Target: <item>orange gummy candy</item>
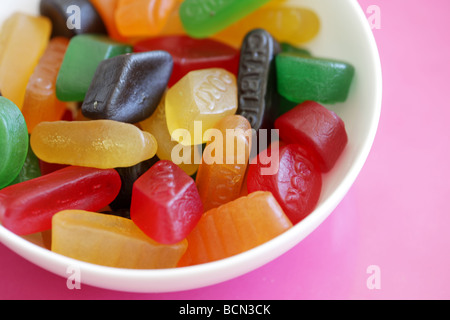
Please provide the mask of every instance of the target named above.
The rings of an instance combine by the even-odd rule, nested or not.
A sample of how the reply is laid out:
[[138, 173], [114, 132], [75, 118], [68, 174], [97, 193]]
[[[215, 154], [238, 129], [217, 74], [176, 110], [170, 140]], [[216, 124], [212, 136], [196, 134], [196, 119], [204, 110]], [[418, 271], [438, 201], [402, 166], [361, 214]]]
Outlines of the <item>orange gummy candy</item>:
[[166, 24], [174, 9], [180, 0], [118, 0], [118, 3], [115, 15], [116, 26], [121, 35], [127, 37], [145, 37], [158, 35], [162, 31]]
[[215, 261], [235, 255], [246, 251], [264, 243], [276, 237], [292, 227], [292, 224], [283, 211], [271, 193], [259, 191], [252, 193], [246, 197], [242, 197], [238, 199], [204, 213], [198, 224], [188, 236], [187, 240], [189, 244], [188, 249], [181, 259], [178, 265], [180, 267], [193, 265]]
[[89, 0], [95, 8], [102, 19], [107, 29], [108, 35], [113, 39], [117, 41], [127, 42], [127, 38], [121, 35], [117, 27], [115, 17], [115, 13], [117, 9], [119, 0]]
[[199, 167], [196, 179], [197, 187], [204, 206], [204, 210], [207, 211], [238, 198], [240, 194], [242, 185], [247, 167], [251, 145], [251, 126], [248, 120], [242, 116], [238, 115], [231, 115], [224, 118], [217, 123], [214, 128], [218, 134], [212, 141], [208, 142], [203, 153], [202, 162]]
[[22, 112], [27, 124], [29, 134], [31, 134], [35, 126], [41, 122], [46, 121], [57, 121], [61, 119], [66, 109], [66, 104], [56, 98], [56, 81], [60, 67], [62, 63], [69, 41], [68, 39], [60, 37], [52, 39], [34, 71], [28, 83], [25, 96]]

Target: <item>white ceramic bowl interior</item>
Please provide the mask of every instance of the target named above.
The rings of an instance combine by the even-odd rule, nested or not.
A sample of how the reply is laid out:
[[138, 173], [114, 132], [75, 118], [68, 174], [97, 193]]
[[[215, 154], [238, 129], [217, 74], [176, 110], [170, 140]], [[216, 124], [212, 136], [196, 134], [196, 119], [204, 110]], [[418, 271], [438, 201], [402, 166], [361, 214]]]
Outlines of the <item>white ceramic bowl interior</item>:
[[[301, 241], [320, 225], [336, 207], [350, 188], [365, 163], [375, 137], [381, 110], [382, 82], [380, 61], [376, 44], [365, 14], [356, 0], [289, 0], [290, 4], [313, 9], [319, 14], [321, 21], [321, 31], [317, 38], [303, 46], [317, 56], [339, 59], [352, 63], [355, 67], [356, 73], [349, 97], [346, 102], [328, 107], [334, 111], [344, 120], [349, 138], [349, 143], [340, 159], [333, 170], [325, 176], [322, 193], [318, 206], [309, 216], [289, 230], [271, 241], [244, 253], [219, 261], [190, 267], [162, 270], [131, 270], [105, 267], [77, 261], [54, 253], [42, 247], [39, 242], [27, 237], [19, 237], [0, 225], [0, 241], [22, 257], [47, 270], [66, 278], [68, 267], [75, 267], [79, 269], [82, 283], [107, 289], [134, 292], [166, 292], [193, 289], [222, 282], [249, 272], [267, 263], [283, 254]], [[2, 0], [0, 4], [0, 24], [15, 10], [37, 14], [39, 0]]]

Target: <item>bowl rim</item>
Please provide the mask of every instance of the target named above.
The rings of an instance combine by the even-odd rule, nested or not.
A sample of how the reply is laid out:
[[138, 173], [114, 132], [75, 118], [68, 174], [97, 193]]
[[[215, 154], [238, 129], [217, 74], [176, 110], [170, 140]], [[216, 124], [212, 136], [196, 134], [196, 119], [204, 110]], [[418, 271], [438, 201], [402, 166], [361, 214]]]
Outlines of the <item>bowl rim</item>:
[[[296, 245], [312, 232], [330, 215], [345, 196], [353, 184], [363, 167], [368, 157], [376, 136], [381, 115], [382, 97], [382, 70], [379, 52], [374, 35], [368, 23], [364, 12], [356, 0], [347, 1], [358, 14], [359, 24], [365, 28], [364, 33], [368, 35], [370, 48], [371, 60], [374, 64], [375, 98], [373, 113], [366, 137], [353, 163], [344, 178], [326, 200], [319, 204], [313, 213], [291, 228], [275, 238], [259, 246], [237, 255], [224, 259], [199, 265], [170, 269], [154, 269], [144, 270], [113, 268], [76, 260], [53, 252], [37, 245], [17, 235], [0, 225], [0, 240], [4, 245], [34, 264], [46, 270], [62, 277], [67, 276], [67, 267], [75, 265], [80, 268], [82, 276], [82, 283], [101, 288], [126, 292], [156, 293], [180, 291], [194, 289], [220, 283], [254, 270], [280, 256]], [[126, 279], [126, 284], [122, 281], [114, 281], [118, 279]]]

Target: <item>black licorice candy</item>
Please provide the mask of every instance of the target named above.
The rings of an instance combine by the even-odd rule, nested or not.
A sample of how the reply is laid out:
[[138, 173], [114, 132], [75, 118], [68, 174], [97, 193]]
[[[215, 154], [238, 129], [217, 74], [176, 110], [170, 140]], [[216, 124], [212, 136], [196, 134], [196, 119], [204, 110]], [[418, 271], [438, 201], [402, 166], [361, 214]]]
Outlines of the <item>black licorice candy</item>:
[[270, 33], [263, 29], [256, 29], [249, 32], [244, 39], [242, 44], [238, 78], [238, 107], [237, 114], [244, 116], [250, 123], [253, 129], [257, 130], [262, 129], [271, 129], [273, 126], [273, 120], [277, 116], [280, 100], [277, 88], [275, 61], [275, 56], [281, 52], [281, 45], [272, 37]]
[[156, 109], [162, 98], [167, 87], [173, 68], [173, 60], [171, 55], [164, 51], [150, 51], [150, 52], [126, 54], [105, 60], [98, 66], [93, 80], [85, 97], [82, 107], [82, 112], [85, 117], [92, 119], [105, 119], [119, 121], [129, 123], [137, 123], [146, 119], [151, 116]]

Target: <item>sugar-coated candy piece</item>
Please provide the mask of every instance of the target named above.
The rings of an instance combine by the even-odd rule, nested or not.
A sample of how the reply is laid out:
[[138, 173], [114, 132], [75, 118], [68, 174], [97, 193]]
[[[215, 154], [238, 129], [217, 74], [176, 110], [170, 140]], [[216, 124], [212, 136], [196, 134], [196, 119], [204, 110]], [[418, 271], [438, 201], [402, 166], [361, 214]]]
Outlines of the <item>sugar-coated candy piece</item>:
[[125, 44], [113, 40], [103, 35], [85, 34], [75, 36], [71, 39], [58, 75], [56, 86], [56, 93], [59, 100], [71, 102], [74, 101], [80, 102], [84, 100], [97, 68], [101, 61], [123, 54], [132, 53], [132, 46]]
[[17, 234], [22, 235], [35, 233], [51, 229], [51, 219], [53, 215], [62, 210], [69, 209], [75, 209], [97, 211], [106, 206], [116, 197], [120, 189], [121, 183], [119, 174], [113, 169], [104, 170], [71, 166], [40, 177], [17, 184], [0, 190], [0, 221], [4, 227]]
[[212, 68], [222, 68], [236, 75], [238, 74], [239, 56], [239, 51], [223, 43], [210, 39], [196, 39], [183, 35], [176, 35], [172, 36], [165, 36], [146, 39], [134, 44], [134, 52], [142, 52], [156, 50], [163, 50], [168, 52], [172, 55], [174, 62], [174, 66], [172, 76], [169, 83], [169, 88], [177, 82], [188, 73], [191, 71]]
[[270, 1], [271, 0], [248, 0], [244, 1], [240, 0], [227, 0], [229, 1], [213, 0], [206, 1], [200, 0], [185, 0], [180, 7], [180, 17], [187, 34], [196, 38], [206, 38], [222, 30], [231, 25]]
[[186, 237], [188, 233], [192, 230], [200, 218], [203, 212], [203, 206], [193, 179], [171, 161], [161, 160], [153, 166], [136, 181], [133, 188], [132, 201], [130, 212], [131, 218], [138, 227], [146, 234], [154, 240], [160, 243], [169, 244], [177, 243]]
[[162, 30], [166, 24], [174, 8], [175, 8], [179, 0], [118, 0], [117, 7], [115, 13], [115, 19], [117, 28], [120, 34], [127, 37], [146, 37], [158, 35]]
[[[238, 103], [236, 77], [232, 73], [220, 68], [210, 68], [190, 72], [172, 87], [168, 91], [166, 97], [166, 116], [168, 128], [171, 135], [174, 140], [184, 145], [202, 144], [206, 142], [203, 138], [204, 132], [211, 128], [221, 119], [228, 115], [231, 115], [236, 113]], [[199, 129], [195, 132], [196, 124]]]
[[129, 167], [151, 158], [156, 154], [157, 144], [156, 140], [150, 133], [142, 131], [134, 125], [110, 120], [92, 120], [90, 121], [71, 121], [43, 122], [36, 126], [31, 136], [31, 146], [37, 157], [46, 162], [70, 165], [83, 166], [104, 169], [123, 167]]
[[11, 101], [4, 97], [0, 97], [0, 189], [10, 184], [19, 174], [24, 164], [28, 152], [29, 138], [24, 117], [18, 107]]
[[69, 41], [67, 38], [57, 37], [51, 39], [46, 49], [34, 71], [28, 83], [26, 90], [25, 98], [22, 110], [28, 128], [28, 132], [31, 133], [36, 125], [43, 121], [57, 121], [61, 119], [66, 110], [66, 104], [56, 98], [56, 81]]
[[98, 66], [82, 106], [82, 112], [84, 116], [93, 119], [107, 119], [130, 123], [137, 123], [151, 116], [158, 106], [165, 92], [172, 72], [173, 64], [173, 60], [170, 54], [164, 51], [152, 51], [148, 52], [136, 53], [117, 56], [103, 61]]
[[244, 252], [264, 243], [276, 237], [293, 226], [276, 200], [270, 192], [254, 192], [246, 197], [242, 197], [216, 208], [206, 212], [192, 232], [188, 235], [187, 240], [189, 244], [188, 249], [179, 262], [178, 266], [182, 267], [210, 262], [226, 258]]
[[130, 220], [122, 217], [80, 210], [65, 210], [54, 215], [52, 222], [52, 241], [51, 250], [59, 254], [90, 263], [111, 267], [133, 269], [158, 269], [175, 267], [188, 246], [186, 240], [170, 245], [165, 245], [155, 242], [147, 236]]
[[42, 175], [40, 167], [40, 162], [32, 150], [30, 146], [28, 146], [28, 150], [26, 158], [21, 170], [19, 174], [10, 185], [16, 184], [36, 178], [40, 177]]
[[280, 44], [264, 29], [256, 29], [249, 32], [246, 36], [242, 44], [238, 80], [238, 108], [237, 113], [248, 119], [253, 129], [257, 130], [262, 129], [271, 129], [273, 126], [273, 120], [276, 116], [280, 101], [277, 86], [275, 63], [275, 56], [281, 52]]
[[40, 15], [48, 17], [51, 21], [53, 26], [52, 37], [60, 36], [70, 38], [79, 34], [106, 34], [106, 29], [103, 21], [94, 7], [89, 0], [40, 0]]
[[202, 162], [199, 167], [196, 177], [196, 183], [205, 211], [218, 207], [239, 197], [247, 168], [252, 139], [252, 133], [250, 124], [246, 118], [238, 115], [231, 115], [224, 118], [217, 123], [214, 128], [219, 136], [215, 135], [213, 140], [207, 143], [206, 147], [203, 153]]
[[142, 162], [130, 167], [120, 168], [116, 168], [116, 170], [119, 174], [122, 182], [120, 191], [118, 195], [114, 200], [109, 206], [113, 210], [120, 210], [125, 209], [129, 210], [131, 205], [132, 193], [133, 186], [136, 180], [141, 176], [147, 171], [159, 160], [156, 156], [150, 159]]
[[316, 102], [310, 101], [306, 101], [286, 113], [277, 119], [275, 123], [275, 128], [278, 129], [281, 140], [287, 143], [296, 143], [302, 145], [315, 159], [323, 172], [327, 172], [331, 170], [342, 153], [348, 142], [348, 138], [343, 120], [334, 112]]
[[247, 188], [249, 193], [257, 191], [268, 191], [272, 193], [292, 223], [295, 224], [302, 220], [314, 210], [318, 202], [321, 193], [322, 185], [322, 178], [321, 173], [317, 165], [311, 161], [308, 154], [301, 146], [294, 144], [288, 144], [279, 148], [279, 160], [277, 173], [271, 174], [265, 174], [262, 169], [266, 166], [261, 158], [267, 152], [273, 152], [273, 150], [266, 150], [259, 154], [256, 162], [250, 164], [248, 172], [247, 183]]
[[[157, 157], [161, 160], [167, 160], [172, 161], [177, 164], [177, 165], [191, 177], [197, 171], [201, 157], [201, 145], [184, 146], [175, 141], [172, 140], [167, 125], [165, 107], [165, 95], [161, 100], [159, 105], [156, 110], [151, 116], [138, 124], [143, 130], [152, 134], [156, 139], [158, 146], [156, 153]], [[175, 156], [171, 156], [173, 152]]]
[[354, 67], [348, 63], [336, 60], [312, 57], [309, 57], [290, 52], [284, 52], [276, 56], [277, 80], [279, 93], [290, 101], [300, 103], [304, 101], [310, 100], [326, 104], [331, 104], [346, 101], [354, 75], [355, 71]]
[[269, 2], [268, 4], [260, 8], [224, 30], [214, 35], [213, 38], [229, 44], [235, 47], [239, 47], [242, 40], [248, 32], [254, 29], [262, 28], [269, 32], [274, 38], [281, 42], [288, 41], [295, 44], [303, 44], [315, 38], [320, 29], [320, 20], [316, 12], [310, 9], [281, 3]]
[[48, 43], [52, 27], [49, 19], [45, 17], [38, 17], [32, 16], [22, 13], [13, 13], [4, 23], [0, 32], [0, 86], [3, 96], [7, 98], [17, 105], [21, 110], [23, 104], [27, 83], [35, 68]]

